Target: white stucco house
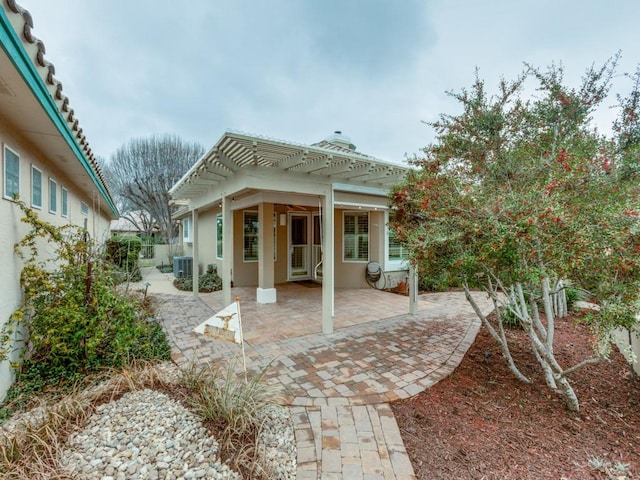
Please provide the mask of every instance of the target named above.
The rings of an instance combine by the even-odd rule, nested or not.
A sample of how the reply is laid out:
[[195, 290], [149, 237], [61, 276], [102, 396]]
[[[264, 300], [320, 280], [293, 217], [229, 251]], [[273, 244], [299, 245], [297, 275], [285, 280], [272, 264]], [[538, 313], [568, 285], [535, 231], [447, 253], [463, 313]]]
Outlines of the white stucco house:
[[[118, 212], [94, 157], [66, 96], [62, 92], [62, 84], [54, 78], [55, 67], [44, 58], [44, 44], [32, 34], [33, 25], [31, 15], [12, 0], [0, 0], [0, 142], [2, 165], [2, 177], [0, 199], [0, 294], [0, 329], [20, 303], [21, 295], [19, 280], [22, 263], [14, 252], [14, 244], [20, 240], [26, 231], [25, 226], [20, 222], [21, 212], [14, 200], [16, 195], [39, 213], [41, 218], [56, 225], [71, 224], [85, 226], [92, 237], [99, 241], [108, 238], [110, 221], [118, 217]], [[0, 364], [0, 399], [4, 397], [13, 377], [8, 361]]]
[[[318, 143], [306, 145], [237, 132], [227, 131], [170, 190], [173, 202], [179, 205], [184, 255], [192, 257], [194, 278], [210, 264], [214, 264], [223, 280], [224, 302], [231, 303], [231, 286], [256, 286], [257, 303], [277, 303], [279, 284], [301, 280], [322, 282], [322, 326], [325, 334], [333, 331], [334, 288], [368, 288], [364, 272], [371, 261], [381, 267], [389, 287], [407, 279], [409, 269], [402, 247], [395, 242], [388, 226], [388, 190], [406, 176], [409, 167], [383, 161], [356, 151], [349, 138], [338, 131]], [[193, 289], [197, 293], [197, 279]]]

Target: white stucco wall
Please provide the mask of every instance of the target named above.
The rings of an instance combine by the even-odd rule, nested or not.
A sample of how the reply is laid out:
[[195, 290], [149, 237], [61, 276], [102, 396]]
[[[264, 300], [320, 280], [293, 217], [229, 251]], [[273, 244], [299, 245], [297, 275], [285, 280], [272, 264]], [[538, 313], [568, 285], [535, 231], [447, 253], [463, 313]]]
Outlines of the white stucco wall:
[[[98, 201], [82, 195], [72, 179], [61, 169], [57, 168], [18, 134], [12, 131], [4, 124], [0, 122], [0, 156], [2, 160], [2, 180], [0, 184], [0, 263], [2, 267], [0, 271], [0, 329], [4, 326], [15, 309], [20, 305], [21, 291], [19, 280], [22, 263], [14, 251], [14, 246], [28, 230], [28, 226], [20, 221], [22, 214], [17, 204], [11, 200], [4, 198], [4, 146], [6, 145], [19, 155], [20, 173], [20, 198], [31, 207], [31, 178], [32, 164], [42, 171], [42, 208], [36, 210], [41, 218], [55, 225], [62, 225], [71, 223], [83, 226], [86, 221], [89, 234], [101, 244], [108, 237], [110, 220], [100, 213]], [[12, 381], [12, 376], [8, 362], [1, 362], [0, 367], [0, 399], [4, 397]], [[53, 178], [57, 184], [57, 213], [49, 213], [49, 178]], [[65, 219], [61, 214], [62, 208], [62, 186], [68, 191], [68, 215]], [[43, 244], [40, 253], [44, 255], [53, 251], [53, 247]], [[90, 207], [87, 215], [81, 213], [81, 202], [85, 202]]]

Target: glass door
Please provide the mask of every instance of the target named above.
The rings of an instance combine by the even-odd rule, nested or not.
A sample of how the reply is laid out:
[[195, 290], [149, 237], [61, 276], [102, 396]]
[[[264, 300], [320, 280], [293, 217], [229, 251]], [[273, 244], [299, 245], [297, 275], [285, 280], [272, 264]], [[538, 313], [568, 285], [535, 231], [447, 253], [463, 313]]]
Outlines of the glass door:
[[323, 242], [321, 219], [319, 213], [313, 213], [313, 222], [312, 235], [313, 239], [312, 254], [312, 258], [313, 280], [320, 281], [322, 280], [322, 240]]
[[289, 280], [296, 280], [311, 279], [310, 244], [309, 246], [310, 234], [309, 230], [310, 222], [309, 223], [310, 213], [289, 213]]

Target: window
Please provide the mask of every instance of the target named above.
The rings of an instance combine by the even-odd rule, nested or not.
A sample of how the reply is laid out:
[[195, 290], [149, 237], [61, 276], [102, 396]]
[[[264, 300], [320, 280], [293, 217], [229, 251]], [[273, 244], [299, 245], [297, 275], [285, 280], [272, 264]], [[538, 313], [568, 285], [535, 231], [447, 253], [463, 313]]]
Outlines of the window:
[[395, 237], [393, 230], [389, 228], [388, 241], [388, 261], [402, 261], [408, 258], [408, 252], [406, 247], [402, 246]]
[[62, 187], [61, 192], [61, 215], [64, 217], [68, 217], [68, 192], [66, 188]]
[[343, 220], [344, 226], [343, 257], [344, 261], [367, 262], [369, 258], [369, 217], [368, 212], [344, 212]]
[[32, 207], [37, 208], [42, 208], [42, 173], [39, 169], [32, 165], [32, 170], [31, 201]]
[[223, 258], [223, 221], [222, 214], [218, 214], [216, 218], [216, 239], [217, 243], [216, 248], [216, 256], [219, 260]]
[[57, 213], [57, 184], [54, 179], [49, 178], [49, 209], [50, 213]]
[[13, 200], [17, 194], [19, 195], [20, 174], [19, 155], [6, 146], [4, 148], [4, 197]]
[[81, 213], [84, 215], [88, 215], [89, 211], [89, 207], [88, 206], [85, 202], [81, 202]]
[[183, 242], [190, 243], [192, 242], [191, 233], [191, 221], [189, 218], [185, 218], [182, 220], [183, 236]]
[[258, 236], [259, 232], [258, 211], [245, 211], [243, 219], [243, 231], [244, 235], [243, 240], [243, 257], [245, 262], [258, 261]]

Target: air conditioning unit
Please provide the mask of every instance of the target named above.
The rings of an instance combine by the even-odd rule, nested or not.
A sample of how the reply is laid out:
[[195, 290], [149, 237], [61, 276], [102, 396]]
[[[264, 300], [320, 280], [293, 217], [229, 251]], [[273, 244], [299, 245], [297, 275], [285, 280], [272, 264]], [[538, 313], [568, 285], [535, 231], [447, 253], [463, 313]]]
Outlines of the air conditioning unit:
[[192, 276], [193, 257], [184, 257], [174, 257], [173, 273], [176, 278], [181, 278], [185, 276]]

